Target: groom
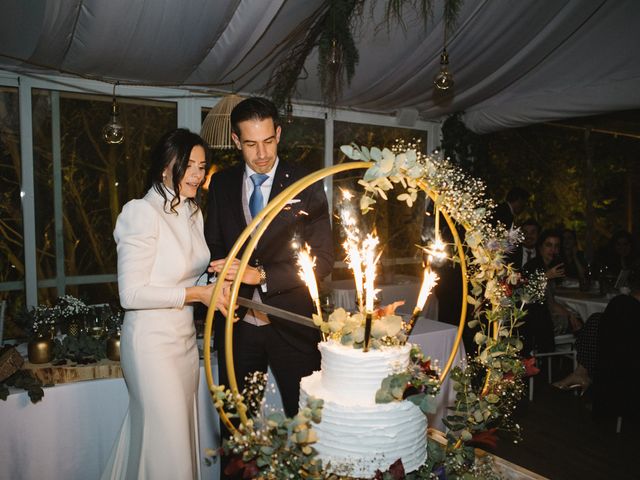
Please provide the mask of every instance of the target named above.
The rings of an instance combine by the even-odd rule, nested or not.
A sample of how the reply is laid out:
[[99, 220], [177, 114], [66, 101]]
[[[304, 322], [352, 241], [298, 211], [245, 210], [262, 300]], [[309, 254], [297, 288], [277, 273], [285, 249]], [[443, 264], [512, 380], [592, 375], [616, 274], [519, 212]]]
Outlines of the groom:
[[[301, 169], [280, 159], [277, 152], [281, 129], [277, 107], [266, 98], [252, 97], [240, 102], [231, 113], [232, 139], [242, 154], [244, 163], [216, 173], [210, 181], [205, 232], [215, 271], [220, 272], [229, 252], [239, 235], [264, 206], [287, 187], [307, 174]], [[327, 201], [322, 182], [316, 182], [296, 196], [274, 219], [259, 241], [244, 275], [239, 295], [263, 303], [309, 317], [314, 310], [306, 285], [299, 277], [296, 254], [291, 242], [295, 238], [300, 245], [309, 244], [316, 259], [315, 275], [320, 280], [330, 273], [333, 265], [333, 248]], [[239, 390], [243, 388], [245, 375], [255, 371], [265, 371], [270, 366], [280, 390], [286, 415], [292, 417], [298, 412], [299, 381], [321, 367], [317, 344], [320, 338], [318, 330], [306, 327], [251, 309], [239, 308], [233, 334], [235, 372]], [[225, 319], [216, 312], [214, 332], [219, 364], [220, 384], [229, 385], [224, 353]], [[226, 280], [232, 280], [237, 269], [233, 267]]]

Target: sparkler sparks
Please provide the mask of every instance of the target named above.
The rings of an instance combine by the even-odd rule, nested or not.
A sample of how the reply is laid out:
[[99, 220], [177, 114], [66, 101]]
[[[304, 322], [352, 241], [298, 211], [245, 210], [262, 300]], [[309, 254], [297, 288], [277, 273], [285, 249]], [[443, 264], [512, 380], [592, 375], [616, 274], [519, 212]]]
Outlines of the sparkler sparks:
[[311, 250], [309, 245], [305, 242], [305, 246], [299, 250], [297, 262], [300, 268], [299, 273], [300, 278], [306, 283], [311, 297], [316, 307], [318, 315], [322, 316], [322, 312], [319, 300], [319, 296], [317, 284], [314, 272], [315, 262], [316, 258], [311, 256]]

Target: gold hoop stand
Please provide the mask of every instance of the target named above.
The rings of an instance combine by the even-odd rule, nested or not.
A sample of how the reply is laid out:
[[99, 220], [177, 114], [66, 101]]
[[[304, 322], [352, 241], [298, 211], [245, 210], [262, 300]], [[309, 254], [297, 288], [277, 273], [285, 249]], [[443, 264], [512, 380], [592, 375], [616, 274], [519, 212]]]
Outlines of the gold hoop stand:
[[[248, 419], [244, 410], [240, 408], [238, 399], [239, 394], [233, 359], [233, 333], [234, 313], [242, 277], [257, 243], [269, 225], [287, 203], [303, 190], [318, 181], [345, 171], [370, 168], [374, 163], [368, 162], [349, 162], [328, 167], [312, 173], [290, 185], [271, 201], [265, 207], [246, 228], [239, 237], [228, 254], [227, 259], [218, 277], [225, 278], [231, 264], [246, 241], [251, 237], [243, 253], [235, 280], [231, 283], [230, 306], [226, 319], [225, 354], [229, 383], [241, 422], [246, 425]], [[453, 221], [447, 211], [441, 211], [452, 234], [459, 255], [463, 282], [462, 305], [457, 335], [451, 352], [440, 377], [441, 384], [451, 368], [461, 340], [466, 318], [468, 285], [466, 260], [463, 247]], [[207, 383], [211, 395], [215, 385], [212, 374], [210, 345], [216, 301], [222, 292], [223, 282], [218, 282], [215, 286], [207, 313], [204, 334], [204, 364]], [[237, 430], [222, 407], [216, 407], [221, 419], [229, 430], [234, 434]], [[419, 185], [434, 202], [439, 195], [429, 188], [424, 182], [420, 181]]]

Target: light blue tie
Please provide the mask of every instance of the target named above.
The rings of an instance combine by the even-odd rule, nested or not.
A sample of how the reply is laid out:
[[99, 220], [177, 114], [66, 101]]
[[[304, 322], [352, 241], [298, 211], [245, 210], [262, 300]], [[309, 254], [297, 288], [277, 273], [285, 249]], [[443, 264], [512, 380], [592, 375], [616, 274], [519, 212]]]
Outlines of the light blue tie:
[[261, 190], [261, 185], [268, 179], [268, 175], [256, 173], [251, 175], [250, 178], [254, 184], [254, 188], [249, 200], [249, 206], [252, 217], [256, 217], [259, 212], [261, 211], [264, 206], [264, 202], [263, 197]]

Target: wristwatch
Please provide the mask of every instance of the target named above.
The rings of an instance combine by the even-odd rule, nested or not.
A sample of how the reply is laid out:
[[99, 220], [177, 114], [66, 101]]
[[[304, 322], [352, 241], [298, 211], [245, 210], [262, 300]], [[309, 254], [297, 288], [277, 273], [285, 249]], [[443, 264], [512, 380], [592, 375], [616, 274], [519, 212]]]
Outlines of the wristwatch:
[[259, 285], [263, 285], [266, 284], [267, 276], [266, 277], [266, 272], [262, 266], [263, 265], [259, 265], [255, 267], [259, 274]]

